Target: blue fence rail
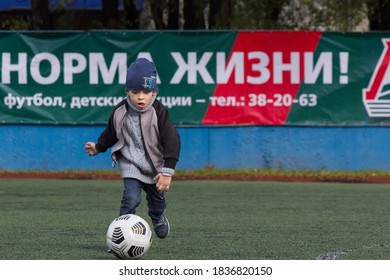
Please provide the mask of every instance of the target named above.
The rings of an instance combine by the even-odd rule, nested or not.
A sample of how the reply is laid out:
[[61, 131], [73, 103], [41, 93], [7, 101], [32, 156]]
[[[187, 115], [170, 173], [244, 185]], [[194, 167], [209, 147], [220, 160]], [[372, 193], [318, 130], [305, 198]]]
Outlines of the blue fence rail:
[[[203, 169], [209, 166], [220, 169], [271, 169], [294, 170], [347, 170], [351, 171], [370, 170], [390, 171], [390, 146], [387, 141], [390, 137], [390, 129], [386, 127], [306, 127], [272, 126], [216, 127], [178, 127], [182, 142], [181, 157], [177, 168], [183, 170]], [[84, 170], [111, 169], [111, 162], [109, 152], [93, 157], [88, 157], [83, 150], [84, 142], [89, 141], [95, 141], [104, 127], [100, 126], [45, 126], [23, 125], [0, 125], [0, 137], [2, 145], [0, 160], [0, 170]]]

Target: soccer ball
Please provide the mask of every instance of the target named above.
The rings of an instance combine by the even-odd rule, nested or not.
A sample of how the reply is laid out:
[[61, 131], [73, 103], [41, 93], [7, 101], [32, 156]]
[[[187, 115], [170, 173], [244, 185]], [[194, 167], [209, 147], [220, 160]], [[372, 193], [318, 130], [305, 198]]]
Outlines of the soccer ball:
[[152, 242], [152, 232], [147, 222], [139, 216], [132, 214], [128, 214], [117, 217], [113, 220], [108, 229], [106, 236], [107, 247], [118, 257], [122, 259], [136, 259], [141, 257], [146, 254], [150, 247]]

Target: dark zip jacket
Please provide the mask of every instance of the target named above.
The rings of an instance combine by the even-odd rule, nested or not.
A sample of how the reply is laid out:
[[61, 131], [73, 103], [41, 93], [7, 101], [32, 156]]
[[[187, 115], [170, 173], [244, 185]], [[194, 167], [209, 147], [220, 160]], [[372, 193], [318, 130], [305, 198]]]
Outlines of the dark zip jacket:
[[[161, 102], [156, 99], [153, 103], [150, 109], [144, 112], [139, 114], [142, 140], [146, 152], [146, 156], [150, 159], [156, 172], [163, 172], [163, 168], [175, 170], [176, 164], [179, 159], [181, 143], [179, 134], [171, 121], [167, 109], [163, 106]], [[111, 157], [113, 161], [113, 168], [117, 160], [117, 154], [124, 145], [123, 128], [124, 122], [129, 106], [126, 99], [117, 104], [112, 112], [106, 127], [99, 137], [95, 148], [100, 152], [106, 152], [107, 148], [111, 148]]]

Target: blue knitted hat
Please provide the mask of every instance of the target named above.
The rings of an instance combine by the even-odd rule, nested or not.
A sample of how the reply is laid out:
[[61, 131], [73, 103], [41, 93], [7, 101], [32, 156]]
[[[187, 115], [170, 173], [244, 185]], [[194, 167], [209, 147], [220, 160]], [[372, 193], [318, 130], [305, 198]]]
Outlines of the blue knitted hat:
[[148, 60], [144, 58], [138, 58], [130, 65], [127, 71], [126, 84], [126, 91], [133, 90], [141, 90], [158, 91], [157, 78], [157, 72], [154, 64]]

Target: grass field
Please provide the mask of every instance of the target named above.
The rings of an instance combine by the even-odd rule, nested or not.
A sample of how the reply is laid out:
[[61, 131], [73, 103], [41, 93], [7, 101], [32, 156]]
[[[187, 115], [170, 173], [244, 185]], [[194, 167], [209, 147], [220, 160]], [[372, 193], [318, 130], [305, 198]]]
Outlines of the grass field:
[[[143, 259], [188, 260], [214, 259], [223, 260], [239, 259], [246, 260], [256, 259], [287, 260], [311, 260], [325, 258], [373, 260], [390, 260], [390, 185], [380, 184], [300, 183], [223, 181], [174, 181], [167, 196], [168, 205], [167, 214], [171, 224], [171, 234], [166, 240], [153, 239], [152, 247]], [[109, 224], [117, 214], [122, 193], [122, 182], [117, 180], [0, 179], [0, 260], [44, 260], [48, 259], [71, 260], [116, 259], [113, 255], [106, 253], [105, 234]], [[146, 210], [146, 202], [144, 198], [137, 213], [150, 223]]]

